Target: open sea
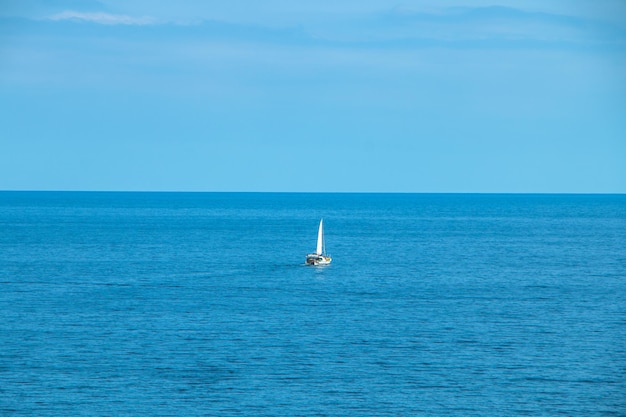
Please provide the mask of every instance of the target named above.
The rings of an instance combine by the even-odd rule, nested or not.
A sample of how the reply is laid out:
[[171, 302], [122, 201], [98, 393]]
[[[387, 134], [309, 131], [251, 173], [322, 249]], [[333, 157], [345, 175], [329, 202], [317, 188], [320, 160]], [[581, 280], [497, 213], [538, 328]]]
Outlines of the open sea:
[[[318, 194], [296, 193], [190, 193], [0, 192], [0, 416], [626, 416], [626, 195]], [[305, 255], [315, 249], [318, 223], [323, 217], [327, 249], [334, 262], [328, 267], [305, 267]]]

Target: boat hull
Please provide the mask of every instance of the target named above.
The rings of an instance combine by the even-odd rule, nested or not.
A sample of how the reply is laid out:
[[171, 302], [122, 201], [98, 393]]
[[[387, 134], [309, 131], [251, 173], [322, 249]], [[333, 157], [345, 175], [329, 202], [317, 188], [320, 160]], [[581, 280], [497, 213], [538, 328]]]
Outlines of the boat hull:
[[333, 259], [329, 257], [321, 255], [313, 254], [309, 254], [306, 258], [306, 264], [309, 265], [316, 266], [329, 265]]

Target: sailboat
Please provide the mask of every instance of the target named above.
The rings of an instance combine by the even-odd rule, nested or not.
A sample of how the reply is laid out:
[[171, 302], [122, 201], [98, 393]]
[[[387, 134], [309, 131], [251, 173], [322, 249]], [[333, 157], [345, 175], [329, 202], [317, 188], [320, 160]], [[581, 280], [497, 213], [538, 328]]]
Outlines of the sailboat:
[[321, 219], [319, 225], [317, 243], [316, 252], [306, 256], [306, 265], [329, 265], [333, 259], [331, 257], [326, 255], [325, 248], [325, 244], [323, 230], [323, 219]]

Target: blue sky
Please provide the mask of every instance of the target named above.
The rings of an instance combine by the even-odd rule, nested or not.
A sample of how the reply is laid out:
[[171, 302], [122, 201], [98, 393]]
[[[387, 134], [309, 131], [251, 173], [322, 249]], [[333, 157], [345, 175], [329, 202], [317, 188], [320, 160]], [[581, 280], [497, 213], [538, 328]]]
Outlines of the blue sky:
[[626, 5], [622, 0], [488, 1], [384, 1], [380, 0], [299, 2], [282, 0], [224, 2], [189, 0], [169, 2], [106, 0], [3, 0], [0, 4], [0, 190], [340, 191], [357, 192], [626, 192]]

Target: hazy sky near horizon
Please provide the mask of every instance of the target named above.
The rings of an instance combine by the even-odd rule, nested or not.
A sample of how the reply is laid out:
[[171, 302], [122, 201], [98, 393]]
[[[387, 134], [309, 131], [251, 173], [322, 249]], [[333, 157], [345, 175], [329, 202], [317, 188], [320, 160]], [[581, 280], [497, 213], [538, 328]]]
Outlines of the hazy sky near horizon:
[[233, 0], [226, 2], [190, 0], [171, 2], [104, 0], [0, 0], [0, 190], [341, 191], [368, 192], [626, 192], [626, 3], [621, 0], [511, 0], [341, 1]]

